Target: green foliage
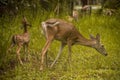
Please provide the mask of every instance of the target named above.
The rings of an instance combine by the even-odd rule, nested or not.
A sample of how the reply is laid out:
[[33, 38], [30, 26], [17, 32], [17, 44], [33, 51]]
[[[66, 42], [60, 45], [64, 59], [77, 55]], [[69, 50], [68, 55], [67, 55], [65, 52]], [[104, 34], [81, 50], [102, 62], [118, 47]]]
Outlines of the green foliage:
[[119, 9], [120, 7], [120, 0], [107, 0], [104, 4], [105, 9], [106, 8], [117, 9]]
[[71, 7], [70, 3], [71, 5], [71, 0], [0, 0], [0, 17], [3, 15], [10, 14], [8, 15], [14, 16], [18, 14], [20, 12], [26, 10], [31, 10], [33, 13], [37, 11], [46, 11], [50, 12], [51, 11], [57, 14], [61, 14], [63, 12], [69, 14], [70, 12], [71, 11], [72, 11], [70, 7]]
[[[51, 18], [55, 16], [51, 11], [51, 13], [38, 11], [37, 10], [36, 15], [31, 14], [31, 11], [23, 11], [22, 14], [17, 15], [16, 17], [12, 18], [8, 16], [3, 16], [0, 20], [0, 35], [1, 33], [0, 40], [0, 80], [119, 80], [120, 78], [120, 58], [119, 60], [120, 55], [120, 51], [119, 46], [120, 48], [120, 42], [119, 44], [120, 39], [119, 35], [120, 35], [119, 19], [118, 19], [114, 16], [94, 16], [96, 15], [89, 16], [85, 16], [82, 18], [80, 18], [78, 22], [73, 22], [73, 24], [75, 24], [77, 29], [87, 38], [89, 38], [89, 34], [93, 34], [95, 36], [98, 32], [101, 36], [101, 41], [105, 46], [107, 50], [108, 54], [108, 56], [106, 57], [100, 54], [95, 50], [91, 48], [82, 46], [73, 46], [72, 49], [73, 53], [72, 54], [72, 59], [70, 65], [67, 61], [68, 51], [66, 46], [61, 56], [54, 67], [54, 68], [50, 69], [46, 66], [45, 70], [41, 72], [39, 69], [40, 67], [40, 53], [45, 43], [45, 39], [41, 31], [41, 22], [49, 18]], [[24, 65], [22, 66], [18, 63], [15, 52], [16, 48], [12, 48], [14, 49], [9, 53], [5, 53], [8, 48], [10, 44], [10, 40], [12, 35], [22, 33], [22, 30], [20, 29], [22, 16], [23, 14], [27, 17], [28, 21], [32, 24], [32, 27], [28, 29], [31, 35], [30, 47], [29, 45], [30, 50], [29, 54], [30, 60], [28, 61], [24, 61], [24, 51], [22, 48], [21, 54]], [[60, 43], [58, 41], [54, 41], [50, 47], [47, 54], [48, 54], [48, 66], [52, 63], [55, 58], [57, 54]], [[64, 16], [63, 14], [61, 18], [64, 18], [65, 14]]]

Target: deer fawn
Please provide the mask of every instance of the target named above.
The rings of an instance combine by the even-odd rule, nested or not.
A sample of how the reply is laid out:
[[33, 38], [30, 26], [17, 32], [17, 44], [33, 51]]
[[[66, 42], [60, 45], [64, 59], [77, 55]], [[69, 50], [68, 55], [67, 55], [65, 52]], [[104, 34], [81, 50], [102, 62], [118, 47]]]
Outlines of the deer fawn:
[[79, 16], [79, 12], [75, 9], [74, 8], [72, 15], [73, 19], [76, 21], [78, 21]]
[[73, 24], [72, 24], [60, 19], [49, 19], [43, 22], [42, 23], [42, 28], [45, 35], [47, 41], [46, 42], [42, 50], [41, 55], [41, 65], [40, 70], [43, 70], [44, 58], [45, 55], [50, 45], [54, 39], [59, 41], [61, 42], [61, 46], [56, 58], [53, 63], [52, 63], [50, 67], [54, 67], [53, 66], [56, 62], [62, 52], [62, 51], [66, 44], [67, 46], [68, 44], [68, 55], [69, 53], [68, 59], [71, 55], [71, 46], [77, 44], [85, 46], [91, 47], [95, 49], [100, 53], [106, 56], [107, 54], [106, 49], [105, 51], [104, 44], [103, 46], [100, 42], [100, 35], [98, 34], [97, 33], [96, 37], [90, 36], [90, 39], [87, 39], [80, 33], [78, 31]]
[[[24, 15], [22, 21], [22, 22], [24, 30], [23, 34], [21, 34], [13, 35], [12, 38], [11, 45], [9, 49], [7, 50], [10, 51], [11, 51], [11, 47], [12, 49], [16, 44], [17, 46], [17, 48], [16, 53], [19, 61], [22, 66], [23, 63], [20, 56], [20, 51], [23, 45], [25, 47], [25, 51], [26, 53], [26, 48], [27, 48], [29, 47], [28, 46], [30, 40], [30, 36], [28, 32], [28, 28], [27, 30], [28, 27], [26, 26], [31, 26], [27, 21], [26, 17]], [[28, 49], [27, 50], [28, 53]]]
[[66, 16], [67, 20], [71, 22], [74, 21], [72, 20], [78, 21], [79, 17], [79, 13], [75, 8], [72, 12], [72, 16], [68, 15], [70, 16]]

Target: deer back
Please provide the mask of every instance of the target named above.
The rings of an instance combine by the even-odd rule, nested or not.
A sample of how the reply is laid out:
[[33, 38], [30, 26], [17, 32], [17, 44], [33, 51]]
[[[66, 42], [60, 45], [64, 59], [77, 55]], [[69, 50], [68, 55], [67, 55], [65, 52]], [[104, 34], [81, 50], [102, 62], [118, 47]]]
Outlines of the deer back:
[[62, 41], [63, 40], [67, 40], [67, 38], [75, 37], [70, 35], [74, 34], [75, 36], [79, 34], [79, 32], [75, 29], [74, 25], [70, 23], [60, 19], [49, 19], [45, 21], [45, 25], [47, 26], [42, 26], [43, 28], [44, 33], [46, 34], [47, 33], [49, 35], [54, 35], [55, 39]]

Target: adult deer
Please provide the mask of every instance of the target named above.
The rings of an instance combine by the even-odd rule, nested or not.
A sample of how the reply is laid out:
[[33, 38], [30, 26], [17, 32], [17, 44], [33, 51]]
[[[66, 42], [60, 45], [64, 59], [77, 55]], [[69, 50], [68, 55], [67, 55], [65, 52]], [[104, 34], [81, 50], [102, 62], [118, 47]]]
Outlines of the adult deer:
[[10, 49], [13, 48], [16, 44], [17, 46], [17, 48], [16, 53], [19, 61], [22, 66], [23, 63], [20, 56], [20, 51], [23, 45], [25, 47], [25, 51], [26, 53], [26, 48], [28, 53], [28, 48], [27, 50], [30, 39], [30, 36], [28, 32], [28, 28], [27, 30], [28, 26], [31, 26], [28, 22], [25, 16], [23, 16], [22, 22], [24, 30], [23, 34], [21, 34], [13, 35], [12, 38], [10, 48], [9, 47], [8, 52], [12, 50]]
[[45, 55], [49, 47], [53, 40], [59, 40], [61, 42], [61, 46], [56, 58], [50, 67], [54, 67], [53, 66], [56, 62], [62, 52], [62, 51], [66, 44], [67, 46], [68, 44], [68, 51], [69, 55], [68, 57], [72, 56], [71, 55], [71, 46], [77, 44], [85, 46], [91, 47], [95, 49], [100, 53], [106, 56], [107, 54], [107, 53], [104, 47], [100, 42], [100, 35], [98, 34], [97, 33], [96, 37], [90, 36], [90, 39], [86, 39], [86, 38], [82, 36], [82, 34], [78, 32], [78, 31], [73, 24], [72, 24], [60, 19], [49, 19], [43, 22], [42, 23], [42, 28], [45, 35], [47, 41], [46, 42], [42, 50], [41, 55], [41, 65], [40, 70], [43, 70], [44, 58]]
[[72, 16], [68, 15], [70, 16], [66, 16], [67, 20], [71, 22], [74, 21], [72, 20], [78, 21], [79, 17], [79, 13], [75, 8], [72, 12]]

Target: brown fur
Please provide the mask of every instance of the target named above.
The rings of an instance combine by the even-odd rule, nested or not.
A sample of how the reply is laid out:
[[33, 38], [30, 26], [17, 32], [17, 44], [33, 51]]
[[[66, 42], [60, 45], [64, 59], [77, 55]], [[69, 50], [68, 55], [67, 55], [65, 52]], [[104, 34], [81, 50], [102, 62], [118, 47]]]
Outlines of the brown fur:
[[11, 45], [9, 49], [7, 50], [10, 51], [12, 50], [10, 49], [16, 45], [17, 47], [16, 53], [19, 61], [21, 65], [22, 63], [23, 65], [23, 63], [20, 57], [20, 51], [22, 46], [25, 46], [26, 47], [25, 50], [26, 52], [26, 48], [28, 48], [29, 43], [30, 39], [30, 36], [27, 29], [27, 26], [31, 26], [27, 21], [26, 17], [23, 16], [23, 18], [22, 22], [24, 30], [23, 34], [19, 34], [15, 35], [12, 36]]
[[105, 48], [100, 44], [100, 35], [98, 34], [95, 39], [92, 35], [90, 38], [91, 39], [88, 39], [82, 36], [81, 32], [80, 34], [79, 32], [75, 27], [74, 25], [70, 23], [60, 19], [49, 19], [43, 22], [42, 23], [42, 27], [47, 40], [42, 50], [41, 55], [42, 55], [41, 60], [41, 65], [40, 70], [43, 70], [44, 57], [49, 47], [53, 40], [57, 40], [61, 42], [61, 46], [57, 56], [55, 60], [52, 64], [51, 67], [55, 64], [61, 53], [65, 45], [68, 45], [69, 57], [71, 56], [71, 46], [77, 44], [78, 44], [94, 48], [99, 52], [102, 54], [107, 55]]

